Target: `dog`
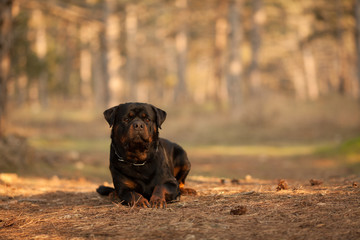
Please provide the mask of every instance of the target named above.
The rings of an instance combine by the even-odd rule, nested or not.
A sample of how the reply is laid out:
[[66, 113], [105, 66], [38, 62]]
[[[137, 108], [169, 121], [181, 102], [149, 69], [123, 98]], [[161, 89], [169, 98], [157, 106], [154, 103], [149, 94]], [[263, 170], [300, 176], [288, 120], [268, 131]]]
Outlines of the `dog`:
[[159, 137], [159, 131], [168, 113], [150, 104], [133, 102], [135, 103], [125, 103], [108, 109], [104, 111], [104, 116], [111, 129], [110, 164], [110, 170], [112, 177], [114, 188], [101, 186], [97, 190], [98, 194], [105, 195], [115, 194], [124, 204], [132, 206], [159, 208], [165, 208], [167, 203], [176, 200], [182, 195], [196, 195], [196, 190], [184, 187], [185, 180], [190, 170], [191, 166], [186, 153], [182, 147], [177, 144], [165, 139]]

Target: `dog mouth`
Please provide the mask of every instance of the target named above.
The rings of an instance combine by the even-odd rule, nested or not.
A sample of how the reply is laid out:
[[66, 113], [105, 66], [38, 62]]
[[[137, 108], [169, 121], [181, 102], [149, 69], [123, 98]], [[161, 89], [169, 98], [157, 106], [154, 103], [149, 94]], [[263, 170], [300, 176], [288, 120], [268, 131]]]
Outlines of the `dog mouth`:
[[129, 136], [128, 140], [125, 145], [125, 149], [129, 156], [138, 156], [146, 154], [149, 152], [151, 143], [150, 138], [145, 135], [145, 136], [140, 133], [137, 134], [132, 135], [134, 136]]
[[127, 143], [125, 147], [126, 151], [133, 152], [145, 152], [149, 151], [150, 145], [148, 142], [141, 141], [137, 142], [133, 141], [131, 142]]
[[142, 134], [136, 134], [136, 135], [131, 137], [130, 139], [130, 143], [141, 144], [145, 144], [149, 143], [149, 137], [145, 136]]
[[126, 144], [125, 147], [125, 154], [127, 159], [132, 159], [136, 162], [142, 162], [146, 160], [150, 151], [150, 143], [142, 140], [138, 140], [140, 141], [132, 141]]

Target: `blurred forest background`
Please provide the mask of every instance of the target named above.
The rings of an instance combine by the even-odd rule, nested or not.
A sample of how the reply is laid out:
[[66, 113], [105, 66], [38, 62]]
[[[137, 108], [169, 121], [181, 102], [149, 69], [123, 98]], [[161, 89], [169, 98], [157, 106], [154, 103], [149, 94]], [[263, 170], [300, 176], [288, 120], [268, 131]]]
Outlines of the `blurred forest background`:
[[[109, 132], [101, 112], [108, 107], [127, 101], [149, 102], [167, 111], [169, 117], [161, 134], [183, 144], [198, 163], [194, 165], [196, 174], [210, 174], [213, 169], [207, 165], [205, 154], [212, 154], [210, 159], [237, 159], [241, 156], [255, 156], [262, 161], [269, 156], [281, 157], [314, 156], [322, 159], [335, 156], [357, 171], [360, 160], [360, 0], [209, 0], [203, 1], [183, 0], [0, 0], [0, 119], [0, 133], [4, 147], [12, 141], [10, 135], [14, 133], [25, 137], [31, 146], [45, 151], [64, 152], [76, 171], [85, 169], [84, 162], [90, 162], [88, 171], [93, 175], [90, 165], [106, 166]], [[6, 160], [4, 154], [0, 160], [4, 169], [13, 169], [17, 160]], [[240, 174], [229, 167], [217, 176]], [[23, 144], [22, 138], [16, 136], [15, 145]]]

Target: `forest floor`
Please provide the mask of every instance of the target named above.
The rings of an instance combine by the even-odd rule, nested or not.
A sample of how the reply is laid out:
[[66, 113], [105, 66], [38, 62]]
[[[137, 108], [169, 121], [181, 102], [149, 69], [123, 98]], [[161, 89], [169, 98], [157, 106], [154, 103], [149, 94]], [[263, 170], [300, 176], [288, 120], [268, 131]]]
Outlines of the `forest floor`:
[[183, 144], [188, 153], [192, 166], [186, 185], [197, 190], [197, 196], [182, 196], [180, 201], [168, 204], [166, 209], [148, 209], [124, 206], [106, 197], [99, 196], [95, 191], [99, 184], [112, 185], [108, 165], [109, 130], [101, 114], [92, 115], [87, 113], [50, 111], [32, 114], [27, 111], [15, 113], [12, 117], [12, 132], [22, 136], [12, 135], [0, 142], [0, 239], [240, 239], [360, 239], [360, 133], [358, 105], [338, 103], [338, 107], [334, 106], [326, 110], [321, 104], [312, 112], [299, 108], [285, 118], [277, 110], [251, 119], [232, 120], [226, 117], [205, 114], [201, 116], [189, 113], [182, 117], [171, 111], [160, 135]]
[[168, 204], [166, 209], [156, 209], [132, 208], [113, 202], [107, 197], [101, 197], [95, 192], [96, 184], [83, 180], [67, 180], [54, 177], [50, 179], [38, 178], [23, 178], [13, 174], [0, 174], [0, 239], [360, 239], [360, 199], [359, 176], [340, 177], [327, 179], [320, 185], [311, 185], [309, 181], [288, 181], [280, 184], [274, 180], [249, 179], [237, 181], [227, 179], [223, 184], [220, 179], [195, 177], [189, 179], [188, 186], [195, 188], [198, 192], [197, 196], [183, 196], [179, 202]]

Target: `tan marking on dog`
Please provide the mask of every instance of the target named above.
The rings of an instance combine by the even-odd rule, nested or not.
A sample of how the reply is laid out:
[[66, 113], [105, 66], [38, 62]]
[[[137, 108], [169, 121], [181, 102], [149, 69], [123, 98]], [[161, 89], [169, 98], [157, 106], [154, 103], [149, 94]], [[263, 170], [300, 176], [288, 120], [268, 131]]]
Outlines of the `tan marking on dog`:
[[181, 167], [175, 167], [174, 170], [174, 176], [177, 176], [178, 172], [179, 174], [180, 168]]
[[135, 134], [134, 128], [132, 124], [129, 128], [128, 132], [128, 136], [131, 138], [133, 138]]
[[134, 189], [136, 187], [136, 183], [128, 179], [123, 182], [125, 185], [126, 186], [131, 189]]
[[129, 159], [134, 159], [138, 162], [135, 163], [141, 163], [147, 159], [148, 155], [147, 156], [148, 152], [147, 151], [145, 152], [136, 151], [135, 153], [133, 152], [128, 152], [130, 151], [126, 152], [126, 158]]
[[149, 133], [148, 128], [146, 124], [144, 124], [144, 131], [146, 138], [149, 138]]

